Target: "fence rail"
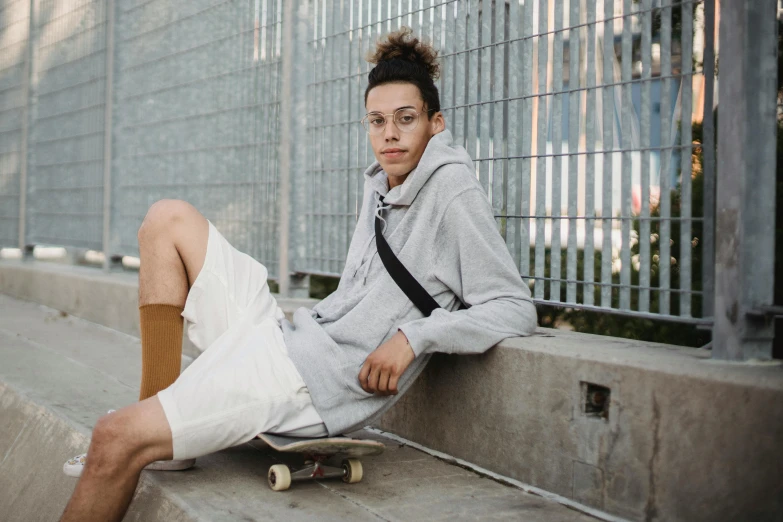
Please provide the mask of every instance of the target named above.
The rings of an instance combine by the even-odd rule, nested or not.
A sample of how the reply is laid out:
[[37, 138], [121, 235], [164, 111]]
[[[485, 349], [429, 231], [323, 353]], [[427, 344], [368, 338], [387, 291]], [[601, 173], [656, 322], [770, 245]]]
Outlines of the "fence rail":
[[486, 191], [507, 246], [538, 302], [711, 325], [715, 272], [715, 91], [716, 21], [714, 0], [416, 0], [381, 2], [374, 0], [260, 0], [241, 2], [211, 0], [91, 1], [1, 0], [0, 15], [0, 247], [50, 244], [103, 250], [108, 256], [137, 255], [136, 233], [149, 205], [161, 198], [181, 198], [193, 203], [240, 249], [267, 265], [271, 276], [286, 281], [292, 273], [340, 275], [362, 199], [363, 171], [374, 159], [360, 121], [369, 65], [363, 58], [382, 34], [406, 25], [440, 49], [442, 72], [437, 84], [448, 128], [474, 159], [476, 176]]

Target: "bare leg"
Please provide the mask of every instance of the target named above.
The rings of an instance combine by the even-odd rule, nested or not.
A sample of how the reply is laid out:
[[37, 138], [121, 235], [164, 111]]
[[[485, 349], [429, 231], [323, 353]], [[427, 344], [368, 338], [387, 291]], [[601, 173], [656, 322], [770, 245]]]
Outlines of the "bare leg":
[[[142, 468], [153, 461], [171, 459], [173, 455], [171, 432], [163, 409], [155, 396], [101, 418], [94, 429], [83, 472], [64, 514], [62, 520], [120, 520], [126, 511], [134, 493]], [[138, 233], [141, 260], [139, 280], [139, 306], [147, 304], [167, 304], [183, 307], [189, 290], [202, 268], [206, 254], [208, 234], [208, 222], [191, 204], [176, 200], [161, 200], [151, 206]]]
[[84, 471], [60, 521], [120, 521], [126, 513], [138, 482], [141, 470], [148, 464], [156, 460], [171, 459], [173, 453], [171, 432], [163, 410], [157, 397], [152, 397], [100, 418], [94, 429]]
[[188, 292], [203, 266], [206, 253], [208, 234], [208, 222], [193, 206], [186, 202], [178, 200], [161, 200], [151, 206], [138, 233], [140, 254], [139, 291], [139, 306], [150, 304], [168, 304], [184, 307]]

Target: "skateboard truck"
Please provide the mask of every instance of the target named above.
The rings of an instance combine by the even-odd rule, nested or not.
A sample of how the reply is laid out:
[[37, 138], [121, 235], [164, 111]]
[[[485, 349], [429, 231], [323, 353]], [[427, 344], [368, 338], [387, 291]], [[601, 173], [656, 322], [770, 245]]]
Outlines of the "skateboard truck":
[[313, 480], [325, 478], [340, 478], [347, 483], [357, 483], [362, 479], [363, 471], [361, 463], [358, 459], [344, 459], [341, 467], [331, 466], [324, 463], [330, 456], [326, 455], [306, 455], [303, 468], [293, 471], [286, 465], [280, 464], [271, 466], [268, 473], [268, 480], [270, 488], [276, 491], [282, 491], [290, 488], [291, 482]]
[[[344, 437], [331, 437], [306, 439], [261, 433], [258, 437], [274, 450], [283, 453], [295, 453], [303, 456], [304, 466], [295, 470], [284, 464], [276, 464], [270, 467], [267, 476], [270, 488], [275, 491], [283, 491], [289, 488], [293, 481], [317, 480], [331, 478], [340, 478], [347, 483], [356, 483], [362, 480], [363, 470], [359, 457], [377, 455], [383, 452], [385, 446], [379, 441], [355, 439]], [[335, 463], [338, 455], [346, 457], [339, 466], [326, 463], [332, 458]]]

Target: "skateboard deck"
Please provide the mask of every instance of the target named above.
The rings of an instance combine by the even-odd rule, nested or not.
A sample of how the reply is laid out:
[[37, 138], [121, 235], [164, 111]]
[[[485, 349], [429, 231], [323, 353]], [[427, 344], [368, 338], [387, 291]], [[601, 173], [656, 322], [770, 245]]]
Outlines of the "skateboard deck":
[[[371, 440], [353, 439], [346, 437], [300, 438], [260, 433], [257, 437], [277, 452], [302, 454], [304, 458], [304, 467], [294, 470], [284, 464], [277, 464], [270, 467], [268, 474], [268, 480], [271, 490], [280, 491], [288, 489], [292, 481], [298, 481], [328, 478], [340, 478], [347, 483], [356, 483], [362, 479], [363, 471], [359, 457], [381, 454], [386, 447], [383, 443]], [[324, 462], [338, 455], [349, 457], [343, 460], [340, 467], [328, 465]]]

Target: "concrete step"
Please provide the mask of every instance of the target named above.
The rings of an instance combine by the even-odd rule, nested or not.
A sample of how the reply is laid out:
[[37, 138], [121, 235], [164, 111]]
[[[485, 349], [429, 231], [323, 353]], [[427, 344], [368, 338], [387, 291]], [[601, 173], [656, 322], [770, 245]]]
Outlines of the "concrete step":
[[[266, 472], [278, 457], [259, 442], [253, 442], [197, 459], [197, 467], [185, 472], [143, 472], [141, 483], [126, 520], [165, 521], [206, 520], [418, 520], [483, 519], [543, 521], [587, 521], [596, 519], [586, 514], [428, 455], [398, 440], [387, 439], [377, 433], [364, 432], [360, 435], [384, 441], [388, 450], [382, 455], [364, 459], [365, 480], [350, 486], [338, 481], [298, 483], [285, 493], [271, 492], [266, 483]], [[110, 409], [130, 404], [137, 399], [140, 370], [140, 342], [137, 338], [46, 307], [0, 294], [0, 493], [0, 512], [4, 521], [57, 520], [77, 481], [61, 473], [64, 460], [87, 449], [90, 432], [98, 417]]]

